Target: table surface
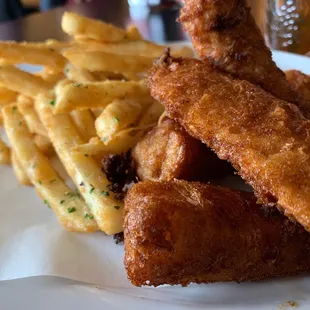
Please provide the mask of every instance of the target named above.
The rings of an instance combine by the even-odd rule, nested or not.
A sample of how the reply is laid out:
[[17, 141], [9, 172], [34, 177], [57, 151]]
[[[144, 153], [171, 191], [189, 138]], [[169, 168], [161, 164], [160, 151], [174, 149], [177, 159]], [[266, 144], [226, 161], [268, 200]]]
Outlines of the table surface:
[[[156, 42], [188, 40], [187, 36], [182, 30], [182, 26], [175, 21], [179, 14], [178, 10], [172, 9], [163, 10], [158, 13], [150, 13], [140, 9], [129, 8], [127, 0], [94, 0], [90, 2], [79, 4], [71, 4], [42, 13], [33, 14], [21, 19], [0, 24], [0, 40], [33, 41], [41, 41], [50, 38], [61, 40], [66, 40], [67, 36], [62, 32], [60, 23], [62, 15], [65, 11], [72, 11], [90, 17], [100, 19], [104, 21], [112, 23], [118, 26], [125, 27], [131, 23], [136, 24], [144, 37]], [[259, 7], [258, 3], [264, 0], [248, 0], [255, 16]]]

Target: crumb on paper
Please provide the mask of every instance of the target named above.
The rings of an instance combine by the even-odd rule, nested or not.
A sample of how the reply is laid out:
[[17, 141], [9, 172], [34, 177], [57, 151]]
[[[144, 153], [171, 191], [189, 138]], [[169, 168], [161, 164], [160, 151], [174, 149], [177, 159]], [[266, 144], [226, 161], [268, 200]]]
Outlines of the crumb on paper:
[[296, 308], [298, 307], [298, 303], [295, 301], [287, 301], [283, 303], [278, 306], [278, 309], [283, 310], [290, 308]]

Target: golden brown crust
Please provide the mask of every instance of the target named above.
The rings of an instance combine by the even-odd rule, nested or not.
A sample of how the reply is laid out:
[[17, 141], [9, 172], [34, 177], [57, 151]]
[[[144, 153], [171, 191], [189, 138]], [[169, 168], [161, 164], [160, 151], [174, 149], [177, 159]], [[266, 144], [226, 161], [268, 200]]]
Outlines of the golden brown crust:
[[136, 145], [132, 151], [132, 156], [135, 162], [138, 176], [140, 180], [168, 181], [174, 179], [184, 179], [190, 181], [207, 181], [211, 178], [220, 177], [232, 172], [231, 166], [226, 162], [219, 159], [216, 154], [198, 140], [192, 137], [176, 122], [166, 117], [159, 125], [154, 128]]
[[303, 117], [296, 106], [277, 99], [257, 86], [253, 85], [246, 81], [237, 80], [215, 70], [206, 64], [198, 60], [186, 60], [178, 59], [174, 60], [165, 55], [157, 66], [153, 68], [149, 78], [152, 96], [163, 103], [169, 116], [179, 122], [191, 135], [205, 143], [213, 149], [220, 158], [230, 161], [241, 176], [245, 180], [253, 187], [257, 196], [261, 202], [272, 204], [277, 203], [279, 208], [283, 208], [287, 216], [296, 218], [306, 229], [310, 231], [310, 121]]
[[287, 81], [289, 82], [291, 86], [294, 90], [302, 95], [302, 96], [308, 100], [310, 100], [310, 76], [296, 70], [290, 70], [285, 72]]
[[199, 57], [220, 69], [230, 73], [241, 79], [247, 80], [254, 84], [258, 85], [278, 98], [298, 105], [303, 107], [305, 115], [310, 116], [310, 103], [293, 90], [285, 79], [285, 75], [276, 65], [273, 61], [270, 50], [265, 44], [264, 39], [251, 14], [244, 0], [186, 0], [185, 5], [181, 11], [181, 15], [180, 19], [185, 29], [189, 34], [195, 49]]
[[[310, 235], [298, 224], [293, 223], [288, 220], [275, 209], [266, 208], [257, 204], [253, 194], [198, 183], [174, 180], [169, 182], [155, 182], [147, 181], [136, 184], [129, 193], [125, 201], [125, 256], [124, 261], [128, 277], [133, 284], [137, 286], [145, 285], [178, 284], [186, 285], [192, 282], [201, 283], [232, 281], [238, 282], [256, 280], [262, 280], [266, 278], [291, 275], [310, 270]], [[276, 211], [269, 213], [270, 209]]]

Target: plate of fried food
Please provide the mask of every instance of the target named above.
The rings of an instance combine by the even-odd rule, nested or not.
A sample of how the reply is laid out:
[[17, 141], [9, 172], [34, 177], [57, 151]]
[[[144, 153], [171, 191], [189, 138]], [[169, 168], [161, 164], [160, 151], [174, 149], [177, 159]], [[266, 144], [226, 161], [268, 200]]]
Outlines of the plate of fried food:
[[[3, 209], [1, 239], [4, 245], [0, 252], [1, 280], [26, 277], [14, 272], [26, 257], [27, 244], [19, 245], [12, 266], [5, 257], [16, 240], [11, 240], [7, 231], [14, 227], [28, 226], [20, 235], [30, 234], [39, 239], [39, 230], [31, 230], [28, 210], [24, 217], [14, 214], [23, 202], [24, 187], [28, 186], [26, 204], [31, 204], [32, 216], [46, 218], [45, 212], [57, 219], [44, 228], [69, 240], [71, 235], [80, 235], [80, 244], [106, 249], [106, 259], [98, 254], [100, 264], [95, 260], [91, 250], [80, 254], [93, 272], [92, 276], [77, 276], [79, 267], [72, 260], [70, 268], [64, 252], [55, 265], [66, 265], [71, 272], [41, 272], [40, 276], [55, 275], [100, 285], [96, 287], [68, 280], [47, 277], [1, 282], [3, 309], [17, 309], [31, 297], [33, 309], [54, 309], [58, 307], [104, 309], [159, 309], [269, 309], [308, 308], [310, 304], [310, 282], [307, 274], [310, 270], [310, 146], [310, 58], [276, 51], [272, 54], [244, 1], [218, 1], [186, 0], [179, 19], [190, 37], [196, 56], [189, 44], [175, 44], [169, 48], [144, 40], [134, 25], [124, 29], [68, 12], [62, 17], [62, 30], [72, 37], [67, 43], [51, 39], [41, 43], [0, 42], [0, 97], [3, 138], [0, 143], [0, 162], [13, 167], [3, 167], [0, 176], [3, 185], [0, 197]], [[25, 292], [18, 297], [3, 299], [17, 290]], [[13, 181], [13, 171], [20, 185], [7, 188]], [[102, 276], [99, 265], [106, 270], [104, 282], [97, 279]], [[118, 275], [126, 272], [126, 284], [120, 282]], [[28, 193], [34, 189], [41, 202]], [[74, 252], [79, 243], [66, 247]], [[45, 252], [52, 245], [50, 239], [45, 245]], [[114, 244], [112, 235], [119, 245]]]

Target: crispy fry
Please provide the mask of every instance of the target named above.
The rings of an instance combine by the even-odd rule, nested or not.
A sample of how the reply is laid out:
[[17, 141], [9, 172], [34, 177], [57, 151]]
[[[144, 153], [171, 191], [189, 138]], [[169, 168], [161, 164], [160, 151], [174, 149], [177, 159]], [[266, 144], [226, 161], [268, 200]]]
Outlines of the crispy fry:
[[[48, 104], [51, 98], [41, 94], [37, 98], [35, 102], [36, 109], [40, 117], [42, 122], [48, 129], [49, 136], [60, 159], [70, 176], [82, 195], [92, 212], [101, 230], [108, 234], [114, 234], [122, 231], [122, 217], [123, 203], [115, 199], [114, 194], [109, 192], [108, 181], [95, 160], [86, 153], [79, 153], [72, 151], [72, 148], [83, 143], [81, 138], [69, 115], [64, 114], [55, 116], [52, 112], [52, 107]], [[110, 194], [102, 194], [107, 192]]]
[[11, 163], [11, 159], [10, 154], [11, 153], [9, 147], [5, 144], [1, 138], [0, 139], [0, 165], [7, 165]]
[[151, 105], [146, 111], [141, 118], [139, 122], [139, 126], [143, 127], [144, 126], [156, 123], [160, 117], [164, 112], [164, 108], [162, 104], [155, 100]]
[[143, 40], [143, 37], [138, 28], [133, 24], [132, 24], [128, 26], [126, 30], [126, 39], [129, 40], [135, 40], [133, 41], [139, 40]]
[[62, 30], [66, 33], [72, 36], [76, 36], [89, 38], [101, 41], [108, 42], [117, 42], [122, 41], [127, 36], [125, 31], [110, 24], [95, 20], [73, 13], [69, 12], [64, 12], [62, 19]]
[[131, 79], [137, 79], [140, 77], [136, 76], [140, 73], [147, 72], [151, 67], [153, 63], [154, 59], [153, 57], [141, 56], [137, 55], [125, 54], [117, 54], [109, 52], [101, 51], [86, 51], [80, 48], [72, 48], [74, 49], [69, 49], [64, 52], [64, 56], [74, 65], [81, 68], [91, 71], [110, 71], [123, 74], [127, 77]]
[[54, 154], [54, 149], [49, 137], [44, 136], [39, 134], [35, 134], [33, 139], [34, 143], [39, 150], [46, 156], [49, 157]]
[[132, 98], [139, 98], [140, 101], [145, 98], [150, 99], [149, 91], [144, 81], [137, 82], [133, 81], [124, 82], [122, 81], [109, 81], [80, 84], [75, 83], [71, 81], [65, 80], [59, 83], [55, 88], [56, 100], [56, 105], [54, 113], [67, 113], [76, 109], [83, 109], [104, 108], [115, 99]]
[[25, 96], [19, 96], [17, 103], [17, 105], [18, 109], [23, 116], [27, 124], [27, 126], [30, 132], [48, 138], [47, 130], [45, 128], [42, 124], [33, 106], [33, 99], [29, 98]]
[[17, 99], [18, 93], [14, 91], [0, 85], [0, 105], [5, 105], [9, 104], [13, 102]]
[[125, 220], [124, 225], [125, 247], [125, 257], [124, 262], [130, 282], [138, 286], [144, 285], [179, 284], [185, 286], [192, 282], [201, 283], [232, 281], [240, 282], [245, 281], [261, 280], [272, 277], [281, 277], [310, 271], [310, 258], [307, 250], [310, 246], [310, 235], [298, 224], [290, 221], [276, 210], [257, 204], [255, 196], [251, 193], [241, 192], [194, 182], [176, 180], [168, 182], [143, 182], [135, 184], [125, 199]]
[[116, 133], [130, 126], [134, 126], [146, 105], [136, 100], [124, 99], [122, 100], [115, 100], [108, 105], [103, 111], [100, 116], [96, 119], [95, 124], [97, 134], [101, 139], [105, 139], [105, 142], [108, 143]]
[[39, 65], [47, 66], [56, 70], [62, 71], [66, 63], [66, 59], [61, 55], [50, 47], [46, 46], [35, 46], [27, 43], [27, 42], [20, 43], [9, 41], [11, 42], [0, 42], [0, 57], [1, 57], [17, 64], [22, 63], [34, 64]]
[[75, 110], [71, 112], [71, 116], [73, 120], [73, 121], [77, 128], [81, 136], [85, 141], [89, 141], [92, 137], [96, 136], [96, 131], [94, 123], [95, 120], [92, 114], [89, 110]]
[[19, 92], [29, 97], [35, 98], [40, 92], [45, 92], [49, 91], [49, 84], [40, 77], [31, 74], [18, 69], [13, 66], [2, 66], [0, 69], [0, 83], [5, 87], [17, 92]]
[[69, 79], [78, 83], [85, 83], [92, 82], [96, 82], [97, 80], [95, 76], [92, 72], [89, 71], [84, 69], [78, 68], [69, 63], [66, 66], [65, 71], [66, 77]]
[[26, 172], [23, 168], [18, 159], [14, 151], [12, 152], [11, 153], [11, 160], [14, 172], [15, 175], [19, 183], [23, 185], [28, 186], [32, 185], [32, 184], [29, 179]]
[[79, 195], [73, 195], [72, 191], [63, 181], [59, 176], [57, 172], [53, 169], [48, 160], [34, 145], [31, 134], [28, 129], [22, 116], [14, 106], [8, 106], [3, 109], [5, 128], [10, 142], [14, 151], [18, 157], [21, 165], [27, 173], [28, 177], [38, 193], [47, 205], [51, 207], [62, 225], [71, 231], [91, 232], [98, 229], [96, 222], [91, 219], [92, 215], [88, 208]]

